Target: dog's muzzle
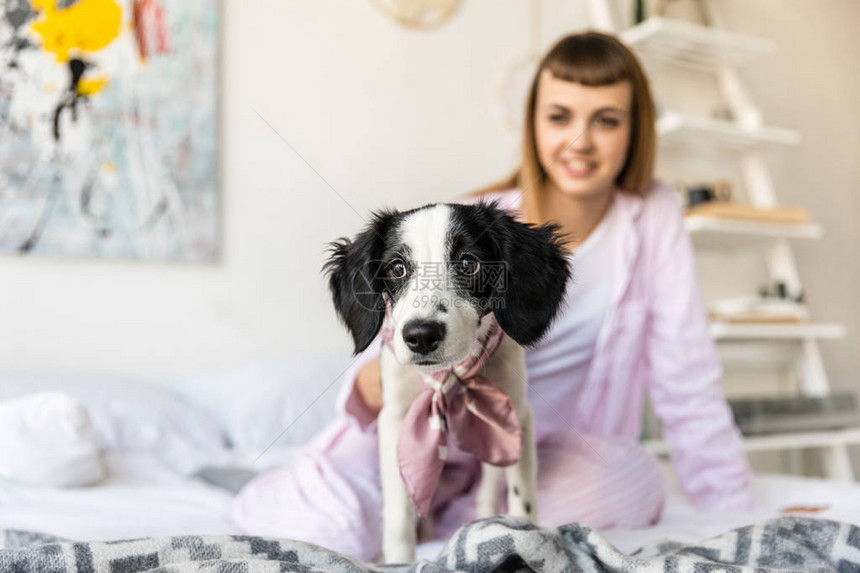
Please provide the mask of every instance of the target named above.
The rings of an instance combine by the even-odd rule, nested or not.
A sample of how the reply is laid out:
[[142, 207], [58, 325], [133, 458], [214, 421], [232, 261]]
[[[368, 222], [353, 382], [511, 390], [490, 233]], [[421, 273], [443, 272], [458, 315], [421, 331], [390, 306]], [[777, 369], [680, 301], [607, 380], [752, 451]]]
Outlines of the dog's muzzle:
[[422, 320], [413, 320], [406, 323], [403, 328], [402, 335], [403, 339], [410, 351], [420, 355], [426, 355], [436, 350], [446, 334], [446, 326], [443, 322]]

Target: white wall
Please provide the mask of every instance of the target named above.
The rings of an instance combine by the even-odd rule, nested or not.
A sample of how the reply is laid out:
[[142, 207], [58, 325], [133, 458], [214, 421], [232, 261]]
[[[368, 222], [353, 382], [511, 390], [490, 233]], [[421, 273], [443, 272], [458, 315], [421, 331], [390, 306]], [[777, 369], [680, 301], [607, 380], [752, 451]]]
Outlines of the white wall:
[[[0, 258], [0, 367], [74, 367], [157, 376], [203, 370], [307, 349], [348, 348], [347, 335], [334, 316], [320, 271], [327, 241], [356, 232], [369, 211], [384, 205], [407, 206], [449, 198], [500, 177], [513, 168], [517, 142], [496, 120], [492, 99], [494, 84], [504, 64], [527, 51], [527, 4], [519, 0], [467, 1], [445, 28], [420, 33], [397, 26], [367, 1], [225, 0], [223, 8], [222, 134], [220, 169], [223, 185], [223, 255], [220, 263], [210, 267], [100, 261]], [[545, 16], [556, 26], [579, 27], [585, 24], [583, 8], [559, 0], [546, 3]], [[338, 196], [258, 117], [258, 112], [337, 190]]]
[[[349, 348], [346, 333], [335, 319], [320, 272], [326, 242], [357, 231], [368, 211], [388, 204], [403, 207], [452, 197], [501, 177], [513, 167], [519, 141], [500, 126], [494, 105], [494, 87], [505, 65], [528, 52], [528, 3], [523, 0], [465, 0], [453, 19], [439, 30], [417, 31], [401, 28], [377, 11], [370, 0], [253, 0], [224, 0], [223, 12], [222, 134], [220, 171], [223, 184], [223, 257], [213, 267], [38, 259], [0, 258], [0, 367], [73, 367], [159, 376], [199, 371], [295, 351]], [[805, 144], [772, 159], [778, 191], [786, 203], [807, 204], [828, 232], [823, 242], [800, 247], [798, 259], [814, 313], [821, 319], [842, 320], [852, 329], [849, 341], [825, 345], [825, 358], [833, 378], [849, 383], [860, 367], [856, 341], [860, 326], [860, 244], [857, 231], [860, 140], [860, 77], [851, 68], [860, 58], [856, 27], [860, 20], [860, 4], [839, 0], [746, 3], [739, 0], [724, 0], [732, 28], [776, 39], [782, 51], [745, 75], [769, 123], [801, 130]], [[542, 45], [587, 25], [585, 2], [543, 0]], [[341, 195], [336, 194], [257, 116], [259, 112]]]

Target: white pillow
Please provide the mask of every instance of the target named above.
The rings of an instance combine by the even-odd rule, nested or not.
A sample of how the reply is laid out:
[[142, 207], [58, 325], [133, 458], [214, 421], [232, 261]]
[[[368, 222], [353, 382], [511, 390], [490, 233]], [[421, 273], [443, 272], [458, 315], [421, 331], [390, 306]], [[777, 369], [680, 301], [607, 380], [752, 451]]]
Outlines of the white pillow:
[[42, 487], [74, 487], [92, 484], [104, 478], [105, 470], [98, 442], [86, 409], [70, 396], [57, 392], [39, 392], [0, 402], [0, 477], [23, 484]]
[[276, 449], [304, 444], [334, 418], [337, 394], [352, 359], [347, 353], [310, 353], [300, 356], [293, 356], [278, 360], [253, 363], [235, 368], [177, 380], [171, 383], [171, 388], [188, 401], [202, 408], [226, 430], [232, 448], [262, 453], [266, 448]]
[[56, 371], [0, 371], [0, 401], [43, 391], [61, 392], [70, 396], [86, 408], [101, 447], [122, 452], [150, 452], [177, 459], [186, 451], [219, 451], [226, 447], [225, 435], [218, 425], [203, 412], [173, 395], [169, 389], [152, 383], [109, 374]]

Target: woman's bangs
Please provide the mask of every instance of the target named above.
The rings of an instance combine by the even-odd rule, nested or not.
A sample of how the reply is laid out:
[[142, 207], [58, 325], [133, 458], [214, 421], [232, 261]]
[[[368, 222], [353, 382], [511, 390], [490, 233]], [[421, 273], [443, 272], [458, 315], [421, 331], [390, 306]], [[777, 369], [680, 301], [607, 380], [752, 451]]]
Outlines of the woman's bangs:
[[562, 43], [547, 56], [543, 69], [548, 69], [556, 79], [578, 83], [588, 86], [604, 86], [631, 79], [628, 62], [615, 51], [605, 50], [599, 43], [585, 48], [572, 42], [568, 44]]

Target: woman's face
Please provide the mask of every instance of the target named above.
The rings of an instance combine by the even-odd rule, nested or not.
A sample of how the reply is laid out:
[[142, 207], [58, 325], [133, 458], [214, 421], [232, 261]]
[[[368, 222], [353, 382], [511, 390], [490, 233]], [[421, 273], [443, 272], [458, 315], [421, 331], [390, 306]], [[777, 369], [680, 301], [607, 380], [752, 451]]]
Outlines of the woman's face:
[[632, 131], [632, 87], [628, 80], [605, 86], [588, 86], [555, 78], [549, 70], [544, 70], [539, 79], [534, 122], [538, 157], [550, 181], [559, 192], [583, 198], [594, 198], [611, 191], [618, 175], [626, 162]]

